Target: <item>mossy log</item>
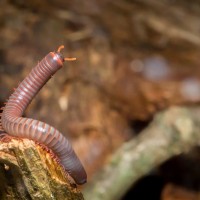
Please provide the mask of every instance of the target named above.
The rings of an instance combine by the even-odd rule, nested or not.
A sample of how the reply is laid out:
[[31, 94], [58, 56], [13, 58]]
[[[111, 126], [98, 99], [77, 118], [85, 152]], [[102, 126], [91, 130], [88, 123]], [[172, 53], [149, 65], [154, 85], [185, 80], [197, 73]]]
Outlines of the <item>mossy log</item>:
[[46, 200], [51, 199], [58, 200], [56, 199], [63, 200], [83, 200], [83, 196], [76, 186], [65, 173], [62, 167], [58, 163], [54, 157], [49, 153], [41, 146], [36, 144], [32, 141], [27, 139], [12, 139], [9, 141], [0, 141], [0, 199], [3, 200], [23, 200], [27, 199], [36, 200]]
[[112, 200], [110, 199], [119, 200], [137, 180], [170, 158], [177, 155], [188, 152], [193, 146], [199, 146], [200, 136], [200, 110], [198, 107], [186, 108], [173, 107], [156, 115], [151, 124], [139, 134], [139, 136], [123, 144], [121, 148], [113, 154], [109, 162], [90, 182], [84, 189], [83, 193], [86, 199], [99, 200]]

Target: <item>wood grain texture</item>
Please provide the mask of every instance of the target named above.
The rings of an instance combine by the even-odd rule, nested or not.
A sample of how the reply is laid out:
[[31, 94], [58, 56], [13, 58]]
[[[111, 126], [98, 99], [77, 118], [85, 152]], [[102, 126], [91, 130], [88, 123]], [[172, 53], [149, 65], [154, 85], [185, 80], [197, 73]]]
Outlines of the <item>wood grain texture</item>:
[[16, 139], [12, 139], [12, 140], [6, 143], [0, 142], [0, 177], [1, 181], [0, 186], [0, 199], [3, 200], [11, 199], [20, 200], [26, 199], [38, 200], [43, 199], [47, 200], [50, 199], [83, 200], [83, 197], [81, 193], [72, 182], [69, 177], [64, 176], [65, 172], [58, 164], [56, 160], [52, 158], [51, 154], [47, 153], [41, 146], [37, 145], [32, 141], [27, 139], [20, 140]]

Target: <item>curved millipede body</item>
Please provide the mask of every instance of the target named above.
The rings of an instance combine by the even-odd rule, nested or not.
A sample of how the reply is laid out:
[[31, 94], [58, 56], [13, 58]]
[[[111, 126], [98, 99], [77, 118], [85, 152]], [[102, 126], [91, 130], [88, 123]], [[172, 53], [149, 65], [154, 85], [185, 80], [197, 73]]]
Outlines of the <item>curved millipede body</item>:
[[65, 57], [64, 59], [60, 51], [65, 46], [60, 46], [57, 52], [51, 52], [44, 57], [32, 70], [28, 76], [22, 81], [18, 87], [10, 97], [3, 110], [1, 121], [3, 129], [9, 134], [13, 136], [23, 138], [27, 138], [36, 141], [45, 145], [53, 151], [59, 158], [61, 163], [64, 167], [67, 172], [71, 175], [77, 184], [84, 184], [87, 180], [87, 176], [85, 171], [80, 161], [72, 148], [70, 143], [58, 130], [51, 126], [43, 122], [36, 120], [22, 117], [25, 110], [34, 97], [45, 84], [52, 76], [54, 73], [62, 67], [65, 60], [71, 60]]

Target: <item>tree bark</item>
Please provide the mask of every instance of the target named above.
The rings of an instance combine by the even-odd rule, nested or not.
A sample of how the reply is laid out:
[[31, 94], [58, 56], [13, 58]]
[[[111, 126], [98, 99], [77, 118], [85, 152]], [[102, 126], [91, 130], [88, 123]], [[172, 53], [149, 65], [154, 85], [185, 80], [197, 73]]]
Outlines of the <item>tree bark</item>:
[[83, 196], [76, 186], [64, 172], [63, 168], [59, 165], [55, 158], [49, 153], [41, 146], [36, 144], [32, 141], [27, 139], [12, 139], [6, 142], [2, 141], [0, 143], [0, 200], [21, 200], [26, 199], [36, 200], [61, 199], [72, 200], [74, 199], [83, 200]]

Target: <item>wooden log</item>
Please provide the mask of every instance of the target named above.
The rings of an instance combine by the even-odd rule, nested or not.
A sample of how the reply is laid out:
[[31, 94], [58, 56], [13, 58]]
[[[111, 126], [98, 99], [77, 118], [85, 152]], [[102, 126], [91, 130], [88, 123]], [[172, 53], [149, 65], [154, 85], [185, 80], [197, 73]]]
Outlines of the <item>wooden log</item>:
[[36, 144], [32, 141], [27, 139], [12, 139], [8, 142], [0, 141], [0, 199], [3, 200], [17, 200], [21, 199], [42, 200], [54, 199], [71, 200], [75, 199], [78, 200], [84, 200], [83, 196], [79, 190], [74, 182], [65, 173], [62, 167], [58, 163], [54, 157], [49, 153], [41, 146]]
[[108, 200], [112, 199], [119, 200], [137, 180], [170, 158], [176, 155], [179, 155], [184, 152], [188, 152], [194, 145], [199, 145], [200, 137], [200, 109], [196, 107], [192, 108], [183, 108], [173, 107], [165, 111], [157, 114], [152, 122], [138, 137], [123, 144], [121, 148], [113, 154], [111, 159], [107, 166], [104, 167], [103, 170], [96, 174], [93, 180], [85, 187], [83, 192], [86, 199], [99, 200], [103, 199]]

